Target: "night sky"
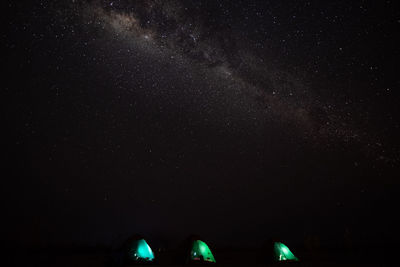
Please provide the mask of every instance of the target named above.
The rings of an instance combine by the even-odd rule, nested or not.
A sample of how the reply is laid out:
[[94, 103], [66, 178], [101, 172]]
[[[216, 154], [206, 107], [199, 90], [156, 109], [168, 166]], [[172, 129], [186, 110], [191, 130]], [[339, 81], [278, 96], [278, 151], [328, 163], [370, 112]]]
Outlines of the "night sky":
[[182, 0], [52, 1], [4, 1], [2, 43], [4, 55], [2, 91], [3, 109], [3, 170], [1, 191], [3, 208], [2, 238], [11, 244], [40, 246], [67, 244], [116, 246], [131, 234], [138, 233], [171, 247], [191, 234], [199, 234], [217, 246], [255, 246], [274, 236], [301, 245], [307, 238], [318, 237], [322, 244], [340, 245], [348, 239], [357, 244], [369, 245], [378, 242], [397, 242], [398, 224], [394, 214], [398, 211], [400, 144], [399, 41], [400, 13], [394, 1], [306, 1]]

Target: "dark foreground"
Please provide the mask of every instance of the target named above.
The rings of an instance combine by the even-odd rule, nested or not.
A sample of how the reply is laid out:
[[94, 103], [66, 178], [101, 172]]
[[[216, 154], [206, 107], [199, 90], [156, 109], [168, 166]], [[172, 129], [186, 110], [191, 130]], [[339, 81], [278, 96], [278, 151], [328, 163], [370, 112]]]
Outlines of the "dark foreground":
[[[369, 249], [362, 252], [351, 254], [347, 254], [340, 251], [329, 251], [315, 255], [308, 255], [299, 253], [300, 262], [268, 263], [263, 254], [258, 251], [241, 250], [229, 251], [217, 251], [216, 256], [217, 266], [302, 266], [398, 266], [396, 263], [396, 253], [390, 249]], [[4, 260], [6, 264], [1, 266], [55, 266], [59, 267], [70, 266], [83, 266], [87, 267], [92, 266], [106, 267], [121, 266], [127, 266], [118, 261], [118, 253], [110, 251], [84, 250], [78, 250], [72, 251], [60, 248], [56, 249], [43, 249], [39, 250], [29, 249], [14, 249], [10, 250], [4, 249], [7, 254]], [[183, 266], [183, 263], [179, 264], [174, 256], [174, 252], [162, 252], [158, 254], [158, 262], [152, 266]], [[211, 266], [209, 265], [199, 265], [197, 264], [193, 266]]]

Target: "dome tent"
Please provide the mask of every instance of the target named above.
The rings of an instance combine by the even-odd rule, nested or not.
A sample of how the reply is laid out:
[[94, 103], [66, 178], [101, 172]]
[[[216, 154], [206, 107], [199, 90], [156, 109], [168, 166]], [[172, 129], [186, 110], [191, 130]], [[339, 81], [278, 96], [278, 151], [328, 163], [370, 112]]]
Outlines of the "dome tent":
[[191, 235], [186, 239], [183, 244], [183, 248], [182, 252], [185, 253], [180, 255], [185, 256], [180, 259], [185, 259], [185, 264], [197, 264], [195, 263], [204, 264], [208, 264], [216, 263], [216, 261], [213, 254], [207, 244], [203, 241], [202, 241], [200, 237], [196, 235]]
[[287, 246], [280, 241], [280, 239], [274, 237], [265, 242], [263, 246], [259, 248], [258, 253], [259, 251], [258, 256], [260, 261], [268, 264], [274, 264], [278, 262], [298, 262], [299, 260], [291, 251]]
[[125, 244], [125, 258], [127, 263], [134, 264], [146, 264], [153, 263], [155, 259], [154, 253], [148, 244], [145, 240], [145, 239], [140, 236], [136, 235], [128, 240]]
[[297, 257], [293, 254], [287, 246], [280, 242], [274, 242], [274, 248], [273, 246], [274, 254], [274, 260], [277, 261], [299, 261]]
[[214, 257], [210, 249], [206, 243], [200, 240], [194, 240], [192, 246], [189, 257], [191, 261], [197, 261], [214, 263], [216, 262]]

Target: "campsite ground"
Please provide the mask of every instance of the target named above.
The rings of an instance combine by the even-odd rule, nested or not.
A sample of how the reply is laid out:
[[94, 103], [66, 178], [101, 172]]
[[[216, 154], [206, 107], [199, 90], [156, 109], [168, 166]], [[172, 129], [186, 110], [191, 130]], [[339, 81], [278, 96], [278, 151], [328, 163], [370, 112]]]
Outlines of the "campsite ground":
[[[115, 253], [97, 251], [87, 252], [77, 251], [73, 252], [60, 250], [58, 251], [23, 251], [19, 250], [8, 253], [6, 260], [7, 264], [2, 266], [41, 266], [46, 267], [50, 266], [59, 267], [75, 266], [78, 267], [83, 266], [87, 267], [92, 266], [104, 267], [111, 266], [124, 266], [115, 262]], [[256, 253], [247, 251], [245, 253], [236, 251], [237, 252], [226, 252], [217, 254], [217, 266], [235, 266], [239, 267], [244, 266], [248, 267], [265, 266], [297, 266], [301, 267], [310, 266], [386, 266], [397, 266], [394, 263], [386, 262], [384, 254], [370, 252], [371, 258], [349, 258], [334, 254], [326, 254], [317, 260], [311, 260], [305, 259], [300, 262], [293, 263], [263, 264], [259, 257], [251, 257]], [[183, 265], [176, 265], [166, 259], [169, 257], [164, 257], [164, 261], [154, 266], [169, 266], [171, 267]], [[384, 257], [379, 261], [379, 255]], [[245, 257], [249, 257], [247, 261]], [[194, 265], [197, 266], [204, 266], [202, 265]], [[262, 255], [260, 255], [262, 260]]]

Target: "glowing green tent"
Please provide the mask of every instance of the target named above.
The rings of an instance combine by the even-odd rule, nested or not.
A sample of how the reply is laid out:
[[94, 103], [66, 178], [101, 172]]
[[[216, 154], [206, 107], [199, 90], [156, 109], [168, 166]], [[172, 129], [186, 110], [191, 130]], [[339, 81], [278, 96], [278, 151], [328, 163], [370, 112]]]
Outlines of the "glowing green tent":
[[127, 250], [129, 260], [134, 262], [147, 263], [145, 262], [149, 263], [152, 262], [155, 258], [153, 252], [150, 247], [144, 239], [135, 239], [137, 240], [132, 240], [128, 245], [128, 252]]
[[190, 253], [190, 260], [193, 261], [202, 261], [212, 263], [216, 263], [216, 261], [210, 249], [205, 242], [204, 242], [200, 240], [194, 240], [192, 244], [192, 245]]
[[297, 257], [291, 252], [287, 246], [280, 242], [275, 242], [274, 245], [274, 257], [276, 261], [299, 261]]

